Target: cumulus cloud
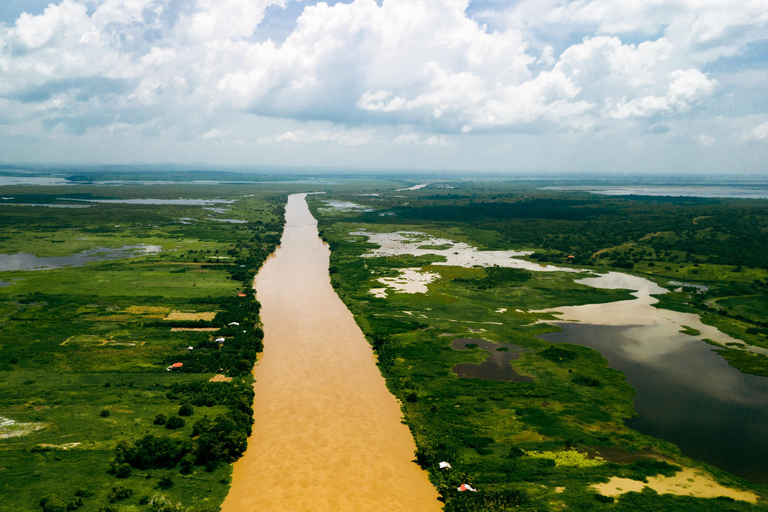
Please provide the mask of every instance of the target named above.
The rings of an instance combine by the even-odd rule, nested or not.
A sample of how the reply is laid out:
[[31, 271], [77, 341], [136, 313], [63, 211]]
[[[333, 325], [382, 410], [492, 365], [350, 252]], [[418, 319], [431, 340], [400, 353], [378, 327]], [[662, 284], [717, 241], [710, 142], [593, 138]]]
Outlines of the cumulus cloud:
[[228, 131], [224, 131], [214, 128], [204, 133], [201, 137], [202, 140], [209, 140], [211, 139], [216, 140], [221, 140], [224, 136], [228, 134]]
[[762, 141], [768, 140], [768, 122], [764, 122], [756, 127], [746, 134], [745, 139], [751, 140]]
[[[15, 115], [39, 122], [42, 127], [63, 126], [75, 131], [108, 124], [191, 123], [210, 126], [209, 118], [231, 112], [302, 121], [330, 121], [341, 128], [325, 132], [293, 131], [259, 139], [260, 143], [333, 142], [348, 145], [366, 144], [375, 138], [372, 134], [349, 126], [409, 125], [417, 131], [451, 133], [494, 131], [576, 131], [636, 120], [684, 115], [717, 94], [719, 82], [705, 71], [704, 63], [742, 51], [746, 46], [765, 39], [768, 32], [768, 3], [760, 1], [740, 3], [738, 8], [726, 0], [655, 0], [647, 3], [628, 0], [521, 1], [501, 10], [491, 28], [466, 14], [468, 0], [356, 0], [349, 3], [307, 5], [285, 41], [259, 40], [257, 36], [270, 8], [285, 7], [287, 0], [61, 0], [38, 15], [22, 14], [12, 26], [0, 26], [0, 97], [8, 100]], [[588, 35], [575, 42], [541, 40], [565, 27], [564, 33]], [[413, 140], [406, 138], [394, 144], [424, 144], [430, 137]], [[204, 140], [221, 137], [212, 130], [203, 135]]]
[[405, 145], [430, 146], [435, 146], [448, 147], [452, 145], [445, 137], [436, 135], [425, 137], [423, 137], [416, 133], [411, 132], [411, 133], [399, 135], [393, 140], [392, 145], [396, 146]]
[[292, 130], [273, 136], [257, 138], [257, 142], [263, 145], [291, 143], [299, 144], [322, 143], [330, 142], [345, 146], [359, 146], [368, 144], [374, 141], [373, 134], [369, 131], [362, 131], [358, 130], [354, 131], [340, 130], [335, 131], [323, 130], [308, 131], [302, 130]]

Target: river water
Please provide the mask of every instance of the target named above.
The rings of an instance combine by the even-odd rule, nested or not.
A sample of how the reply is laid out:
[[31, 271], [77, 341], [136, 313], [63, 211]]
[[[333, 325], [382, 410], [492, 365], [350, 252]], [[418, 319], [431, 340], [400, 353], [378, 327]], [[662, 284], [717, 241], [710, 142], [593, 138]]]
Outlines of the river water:
[[304, 193], [289, 196], [286, 211], [286, 224], [280, 247], [265, 263], [256, 280], [257, 297], [262, 304], [261, 316], [265, 330], [264, 350], [255, 368], [255, 422], [245, 455], [235, 463], [231, 490], [223, 506], [223, 512], [256, 511], [350, 511], [439, 511], [438, 494], [423, 471], [413, 462], [415, 447], [410, 431], [401, 421], [400, 405], [388, 390], [375, 362], [375, 356], [349, 311], [331, 287], [328, 271], [330, 250], [319, 238], [315, 220], [309, 211]]

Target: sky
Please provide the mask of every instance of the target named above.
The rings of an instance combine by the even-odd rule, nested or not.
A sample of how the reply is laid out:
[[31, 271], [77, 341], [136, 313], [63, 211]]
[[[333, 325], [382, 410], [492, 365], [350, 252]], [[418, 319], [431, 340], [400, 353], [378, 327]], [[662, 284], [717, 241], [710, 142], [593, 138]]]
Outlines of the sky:
[[467, 171], [731, 174], [768, 174], [768, 0], [361, 0], [334, 2], [273, 0], [1, 0], [0, 5], [0, 162], [65, 164], [160, 163], [309, 166]]

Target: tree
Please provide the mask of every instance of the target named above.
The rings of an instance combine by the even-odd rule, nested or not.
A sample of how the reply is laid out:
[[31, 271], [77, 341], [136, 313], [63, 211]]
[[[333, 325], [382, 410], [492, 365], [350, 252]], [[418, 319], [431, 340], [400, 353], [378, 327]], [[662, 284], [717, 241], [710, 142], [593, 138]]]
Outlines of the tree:
[[177, 429], [182, 427], [185, 425], [185, 421], [181, 418], [177, 416], [174, 416], [169, 419], [165, 425], [166, 429]]

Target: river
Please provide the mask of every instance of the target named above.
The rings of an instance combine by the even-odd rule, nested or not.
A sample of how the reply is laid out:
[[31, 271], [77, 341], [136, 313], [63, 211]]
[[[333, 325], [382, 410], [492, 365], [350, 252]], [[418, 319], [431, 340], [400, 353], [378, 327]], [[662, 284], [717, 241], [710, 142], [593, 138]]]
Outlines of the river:
[[255, 285], [265, 331], [264, 350], [255, 367], [254, 427], [245, 455], [235, 463], [231, 490], [223, 505], [223, 512], [258, 511], [409, 511], [439, 511], [438, 493], [422, 470], [413, 462], [415, 447], [410, 431], [401, 421], [402, 414], [398, 402], [388, 390], [375, 362], [375, 356], [349, 311], [331, 287], [328, 271], [330, 250], [318, 237], [316, 222], [306, 205], [305, 194], [290, 195], [286, 209], [286, 224], [280, 246], [259, 271]]

